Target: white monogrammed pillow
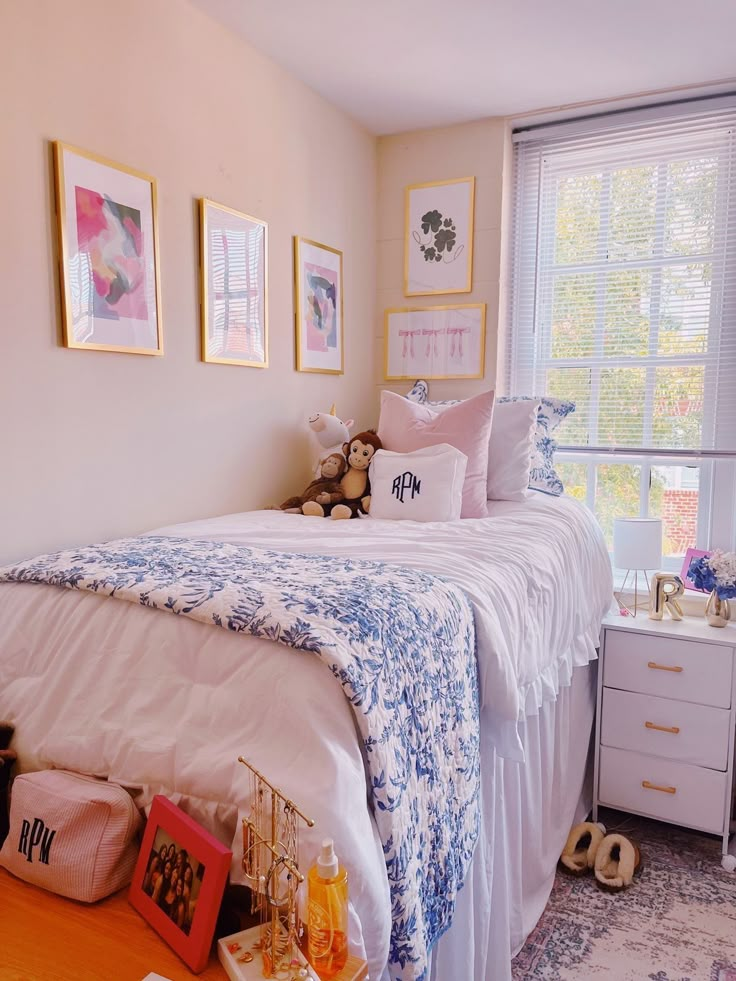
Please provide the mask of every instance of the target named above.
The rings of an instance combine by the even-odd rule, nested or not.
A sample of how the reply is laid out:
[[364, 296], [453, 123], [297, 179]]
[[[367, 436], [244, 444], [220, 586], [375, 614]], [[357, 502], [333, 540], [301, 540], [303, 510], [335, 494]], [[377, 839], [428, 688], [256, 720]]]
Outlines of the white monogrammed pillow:
[[370, 513], [372, 517], [395, 520], [434, 521], [458, 520], [461, 516], [463, 488], [468, 457], [450, 444], [443, 443], [406, 453], [378, 450], [372, 459], [370, 469], [371, 496]]

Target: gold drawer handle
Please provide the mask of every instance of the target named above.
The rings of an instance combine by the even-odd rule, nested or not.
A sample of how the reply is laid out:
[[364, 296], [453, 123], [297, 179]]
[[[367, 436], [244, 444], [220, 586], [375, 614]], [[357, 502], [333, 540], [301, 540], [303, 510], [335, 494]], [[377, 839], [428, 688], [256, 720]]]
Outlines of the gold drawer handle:
[[648, 729], [674, 734], [680, 734], [680, 728], [675, 726], [671, 727], [664, 726], [658, 725], [648, 721], [646, 721], [644, 726]]
[[680, 666], [667, 666], [658, 664], [652, 661], [648, 661], [648, 668], [667, 671], [677, 673], [682, 673], [684, 669]]
[[653, 790], [673, 795], [677, 792], [677, 787], [667, 787], [663, 786], [655, 785], [645, 779], [642, 783], [642, 786], [644, 789]]

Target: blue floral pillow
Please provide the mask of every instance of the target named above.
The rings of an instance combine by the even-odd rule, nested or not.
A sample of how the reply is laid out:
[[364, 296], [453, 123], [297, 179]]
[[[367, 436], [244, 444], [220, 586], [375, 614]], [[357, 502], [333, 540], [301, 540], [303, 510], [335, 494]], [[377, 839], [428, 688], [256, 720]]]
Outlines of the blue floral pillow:
[[424, 380], [417, 380], [411, 390], [407, 393], [406, 398], [411, 401], [416, 403], [423, 404], [428, 401], [428, 383]]
[[564, 491], [564, 486], [554, 466], [554, 453], [558, 445], [551, 434], [567, 416], [573, 413], [576, 407], [574, 402], [551, 397], [511, 396], [499, 398], [497, 402], [540, 401], [535, 434], [535, 447], [531, 458], [529, 488], [554, 496], [560, 496]]
[[[535, 448], [533, 452], [530, 470], [529, 488], [553, 496], [560, 496], [564, 491], [564, 486], [554, 467], [554, 454], [558, 444], [551, 435], [564, 419], [575, 411], [575, 402], [552, 397], [512, 396], [498, 398], [499, 403], [522, 401], [540, 401], [535, 434]], [[428, 382], [418, 379], [406, 397], [412, 401], [431, 406], [440, 406], [456, 404], [459, 400], [450, 400], [435, 402], [429, 400]]]
[[411, 401], [420, 404], [426, 404], [430, 406], [445, 406], [457, 404], [462, 400], [457, 399], [453, 400], [435, 401], [430, 401], [429, 396], [428, 383], [424, 380], [417, 380], [412, 388], [405, 397]]

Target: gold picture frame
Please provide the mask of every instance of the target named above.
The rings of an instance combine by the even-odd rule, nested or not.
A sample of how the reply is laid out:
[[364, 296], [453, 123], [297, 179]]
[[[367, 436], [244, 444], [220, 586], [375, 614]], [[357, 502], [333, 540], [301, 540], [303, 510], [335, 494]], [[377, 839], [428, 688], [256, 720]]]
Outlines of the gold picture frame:
[[201, 360], [206, 363], [268, 368], [268, 225], [265, 221], [203, 197], [200, 201], [200, 294]]
[[471, 292], [472, 286], [474, 222], [475, 176], [410, 185], [405, 188], [404, 277], [404, 294], [408, 297]]
[[344, 320], [343, 251], [306, 238], [294, 236], [294, 273], [296, 370], [302, 372], [337, 374], [344, 374]]
[[[384, 314], [384, 376], [387, 381], [413, 381], [419, 377], [431, 380], [466, 379], [479, 379], [485, 377], [485, 350], [487, 303], [471, 303], [467, 304], [388, 308]], [[449, 365], [457, 369], [465, 365], [466, 371], [446, 370]]]
[[163, 330], [162, 326], [156, 179], [146, 173], [61, 141], [53, 141], [53, 150], [61, 298], [63, 345], [69, 348], [157, 356], [163, 356]]

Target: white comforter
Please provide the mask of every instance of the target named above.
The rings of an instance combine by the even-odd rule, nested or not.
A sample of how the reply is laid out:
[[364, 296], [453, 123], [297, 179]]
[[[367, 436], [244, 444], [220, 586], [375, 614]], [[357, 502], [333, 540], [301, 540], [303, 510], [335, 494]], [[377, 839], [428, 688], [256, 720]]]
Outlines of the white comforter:
[[[248, 756], [317, 821], [314, 831], [303, 836], [303, 862], [312, 860], [320, 837], [331, 834], [350, 874], [353, 946], [367, 951], [372, 977], [380, 977], [386, 959], [390, 921], [386, 873], [379, 842], [367, 803], [363, 760], [350, 709], [337, 682], [316, 658], [254, 637], [238, 635], [114, 599], [47, 586], [0, 584], [0, 714], [17, 724], [16, 746], [24, 769], [53, 765], [104, 775], [141, 789], [144, 804], [157, 792], [165, 792], [228, 841], [236, 831], [239, 806], [246, 803], [248, 783], [236, 756]], [[446, 576], [464, 589], [474, 604], [484, 723], [503, 754], [518, 754], [515, 723], [568, 683], [573, 667], [593, 658], [600, 622], [611, 600], [611, 568], [600, 531], [588, 511], [572, 500], [536, 497], [522, 504], [492, 503], [489, 518], [440, 524], [367, 520], [336, 522], [266, 511], [239, 514], [158, 529], [156, 533], [256, 545], [292, 552], [316, 552], [384, 560]], [[233, 870], [240, 864], [236, 839]]]

